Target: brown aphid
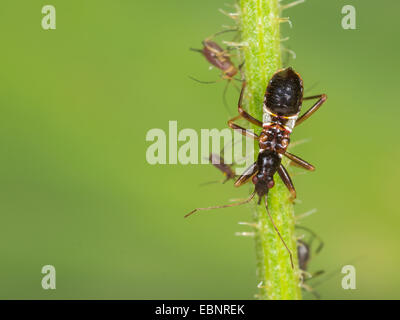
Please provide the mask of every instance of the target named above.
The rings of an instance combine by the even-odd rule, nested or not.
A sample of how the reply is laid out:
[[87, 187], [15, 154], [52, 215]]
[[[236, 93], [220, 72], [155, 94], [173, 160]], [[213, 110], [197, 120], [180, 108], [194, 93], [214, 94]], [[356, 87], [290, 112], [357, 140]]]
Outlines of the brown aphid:
[[215, 83], [226, 80], [227, 82], [223, 94], [223, 101], [225, 106], [229, 112], [228, 104], [226, 100], [226, 94], [229, 84], [232, 83], [238, 91], [240, 89], [235, 85], [234, 81], [243, 81], [235, 77], [239, 73], [241, 65], [238, 69], [230, 58], [230, 54], [215, 42], [209, 39], [207, 39], [202, 42], [204, 48], [200, 49], [195, 49], [191, 48], [191, 50], [201, 53], [206, 59], [209, 63], [218, 69], [222, 72], [220, 80], [214, 81], [202, 81], [195, 78], [191, 77], [190, 78], [195, 81], [204, 84], [210, 84]]
[[202, 50], [196, 49], [191, 49], [201, 53], [205, 57], [208, 62], [217, 68], [222, 71], [222, 79], [232, 80], [238, 72], [238, 70], [235, 66], [231, 60], [228, 52], [223, 49], [215, 42], [211, 40], [205, 40], [202, 42], [203, 46]]
[[209, 159], [212, 165], [223, 173], [226, 179], [222, 181], [223, 184], [230, 180], [235, 178], [236, 176], [234, 171], [231, 165], [226, 164], [223, 157], [222, 156], [217, 154], [211, 153], [209, 157]]

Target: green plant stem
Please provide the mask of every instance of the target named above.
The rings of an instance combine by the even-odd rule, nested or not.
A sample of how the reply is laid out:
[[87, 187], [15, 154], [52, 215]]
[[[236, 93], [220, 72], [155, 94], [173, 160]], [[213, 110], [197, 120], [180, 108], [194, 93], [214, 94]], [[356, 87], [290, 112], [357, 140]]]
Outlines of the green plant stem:
[[[268, 198], [269, 209], [274, 221], [286, 243], [292, 252], [295, 269], [291, 268], [289, 254], [274, 229], [268, 217], [265, 206], [254, 203], [255, 234], [257, 267], [257, 274], [260, 290], [258, 295], [259, 299], [301, 299], [300, 276], [297, 257], [296, 240], [294, 232], [294, 210], [288, 191], [278, 175], [274, 177], [275, 187], [270, 190]], [[241, 19], [240, 24], [242, 46], [242, 53], [245, 62], [244, 71], [247, 84], [244, 104], [251, 115], [258, 119], [262, 119], [262, 107], [265, 90], [268, 82], [276, 70], [281, 67], [280, 27], [278, 0], [240, 0]], [[257, 127], [252, 127], [257, 133], [261, 130]]]

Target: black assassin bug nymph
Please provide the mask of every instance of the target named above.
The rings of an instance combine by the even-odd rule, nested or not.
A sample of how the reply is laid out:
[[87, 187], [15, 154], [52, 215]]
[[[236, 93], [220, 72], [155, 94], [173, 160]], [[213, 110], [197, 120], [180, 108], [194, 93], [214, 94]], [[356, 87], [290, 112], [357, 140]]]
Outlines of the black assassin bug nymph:
[[[243, 84], [238, 103], [238, 111], [239, 115], [228, 121], [228, 126], [244, 135], [259, 141], [259, 151], [257, 159], [235, 182], [235, 186], [239, 187], [251, 179], [256, 188], [249, 198], [243, 201], [226, 205], [203, 208], [196, 208], [184, 217], [187, 217], [199, 210], [206, 210], [236, 206], [250, 202], [258, 194], [258, 204], [260, 204], [263, 197], [265, 197], [265, 204], [268, 215], [273, 226], [289, 254], [292, 266], [293, 267], [292, 253], [283, 239], [268, 210], [268, 191], [276, 185], [273, 178], [276, 171], [291, 193], [293, 201], [296, 197], [296, 191], [289, 175], [282, 163], [282, 156], [286, 156], [296, 165], [310, 171], [314, 171], [314, 166], [286, 151], [290, 142], [290, 135], [294, 127], [301, 124], [320, 108], [327, 98], [325, 94], [307, 97], [303, 97], [303, 82], [301, 76], [290, 67], [284, 69], [280, 69], [274, 73], [266, 89], [263, 105], [263, 122], [256, 119], [243, 110], [242, 103], [246, 83]], [[253, 124], [262, 128], [260, 135], [241, 127], [233, 122], [239, 118], [243, 118]], [[311, 99], [318, 99], [316, 103], [307, 111], [299, 117], [303, 100]]]

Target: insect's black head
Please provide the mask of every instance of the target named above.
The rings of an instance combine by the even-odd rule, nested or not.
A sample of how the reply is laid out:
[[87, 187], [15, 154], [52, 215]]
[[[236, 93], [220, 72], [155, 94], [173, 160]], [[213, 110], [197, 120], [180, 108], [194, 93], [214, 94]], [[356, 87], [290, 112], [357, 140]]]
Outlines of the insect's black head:
[[291, 67], [285, 69], [279, 70], [273, 75], [267, 87], [264, 99], [264, 104], [269, 111], [280, 116], [291, 116], [297, 114], [300, 110], [303, 94], [303, 85], [302, 78]]
[[275, 184], [273, 177], [275, 173], [278, 169], [281, 163], [281, 159], [277, 153], [270, 150], [264, 150], [259, 153], [257, 161], [258, 173], [253, 177], [252, 181], [255, 186], [255, 190], [259, 197], [259, 203], [263, 196], [268, 194], [269, 189], [273, 188]]
[[297, 240], [297, 251], [298, 255], [299, 267], [301, 270], [306, 271], [307, 269], [307, 265], [310, 259], [310, 249], [308, 245], [303, 241], [299, 240]]

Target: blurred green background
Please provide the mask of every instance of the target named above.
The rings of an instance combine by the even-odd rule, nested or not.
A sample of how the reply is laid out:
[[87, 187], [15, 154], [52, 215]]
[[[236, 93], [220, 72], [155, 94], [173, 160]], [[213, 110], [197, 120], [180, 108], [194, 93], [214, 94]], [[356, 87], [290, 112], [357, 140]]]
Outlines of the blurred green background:
[[[150, 143], [145, 141], [146, 132], [153, 128], [168, 129], [168, 120], [178, 120], [178, 129], [225, 128], [228, 116], [221, 99], [224, 83], [202, 85], [190, 80], [188, 74], [203, 80], [216, 80], [220, 73], [209, 69], [206, 61], [188, 47], [199, 47], [202, 39], [232, 23], [218, 8], [230, 11], [226, 0], [180, 1], [77, 0], [72, 1], [2, 0], [0, 12], [1, 43], [0, 102], [0, 144], [2, 151], [0, 166], [0, 298], [47, 299], [75, 298], [146, 299], [252, 299], [256, 289], [253, 239], [234, 236], [235, 232], [248, 230], [236, 223], [252, 219], [250, 209], [244, 207], [207, 213], [185, 220], [182, 216], [195, 207], [226, 203], [229, 199], [244, 197], [249, 188], [234, 189], [231, 184], [200, 187], [201, 183], [221, 178], [214, 168], [206, 165], [149, 165], [144, 155]], [[312, 142], [296, 147], [295, 153], [317, 166], [317, 172], [293, 177], [301, 203], [295, 207], [297, 215], [317, 207], [318, 212], [301, 222], [316, 231], [325, 240], [325, 249], [310, 262], [310, 271], [323, 269], [336, 275], [320, 279], [316, 290], [326, 299], [399, 299], [400, 274], [398, 189], [400, 152], [398, 146], [398, 83], [398, 16], [400, 3], [386, 0], [377, 4], [372, 1], [308, 1], [283, 13], [293, 21], [293, 27], [283, 26], [281, 35], [291, 37], [287, 44], [298, 56], [289, 62], [303, 77], [306, 87], [317, 83], [310, 93], [328, 93], [328, 103], [303, 126], [294, 131], [293, 141], [310, 137]], [[57, 30], [45, 31], [41, 28], [41, 7], [47, 4], [55, 5], [57, 12]], [[355, 5], [357, 12], [357, 30], [342, 30], [340, 9], [346, 4]], [[357, 290], [342, 290], [340, 268], [352, 263], [357, 269]], [[57, 273], [57, 290], [43, 290], [41, 268], [47, 264], [55, 265]], [[238, 93], [231, 87], [228, 98], [234, 113]]]

